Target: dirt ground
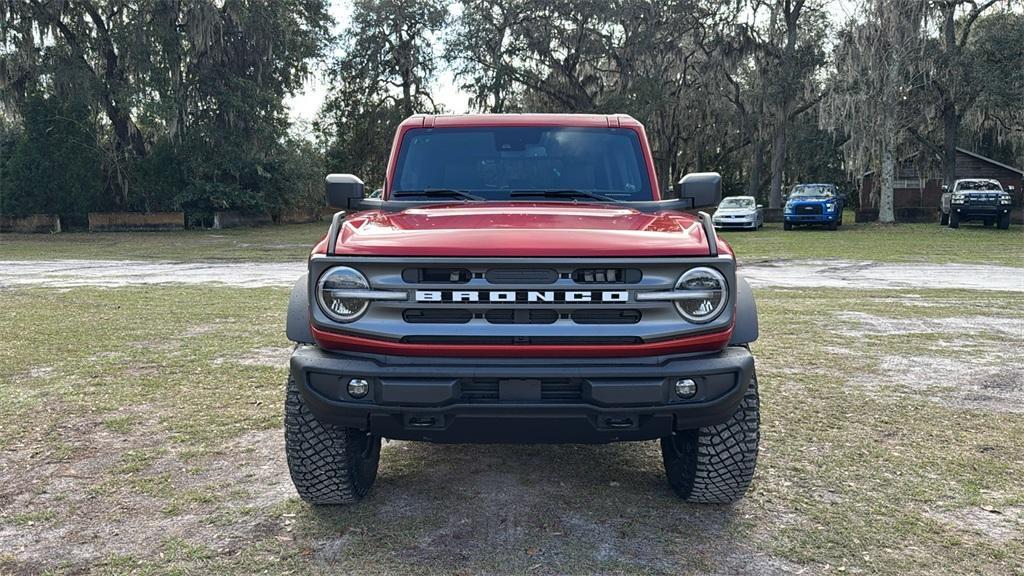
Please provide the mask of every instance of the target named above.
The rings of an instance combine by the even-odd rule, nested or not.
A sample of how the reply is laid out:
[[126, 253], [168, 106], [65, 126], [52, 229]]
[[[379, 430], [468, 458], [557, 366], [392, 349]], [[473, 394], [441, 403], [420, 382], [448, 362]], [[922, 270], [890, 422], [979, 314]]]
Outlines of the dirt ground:
[[732, 507], [694, 506], [680, 502], [665, 483], [656, 442], [593, 446], [452, 446], [390, 441], [383, 448], [379, 478], [368, 499], [350, 508], [314, 509], [297, 499], [287, 474], [280, 417], [288, 347], [281, 334], [287, 289], [160, 285], [58, 291], [38, 286], [6, 287], [0, 295], [0, 382], [0, 574], [333, 573], [364, 574], [987, 574], [1024, 573], [1024, 449], [1018, 439], [1024, 436], [1024, 302], [1016, 291], [891, 289], [887, 291], [765, 286], [756, 289], [763, 335], [754, 346], [762, 392], [762, 443], [757, 474], [750, 495]]

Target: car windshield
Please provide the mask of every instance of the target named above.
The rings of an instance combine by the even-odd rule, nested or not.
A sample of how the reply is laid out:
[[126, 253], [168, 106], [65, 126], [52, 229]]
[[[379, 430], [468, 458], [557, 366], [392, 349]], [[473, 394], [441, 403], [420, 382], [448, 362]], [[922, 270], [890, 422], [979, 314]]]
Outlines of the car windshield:
[[727, 197], [721, 201], [718, 208], [755, 208], [755, 202], [753, 198], [739, 197]]
[[547, 127], [475, 127], [469, 128], [410, 129], [402, 140], [393, 181], [392, 196], [416, 200], [420, 197], [497, 200], [517, 200], [648, 201], [654, 198], [637, 132], [630, 129]]
[[999, 183], [990, 181], [963, 181], [957, 184], [957, 191], [1001, 191], [1001, 187]]
[[835, 194], [833, 187], [824, 185], [795, 185], [791, 191], [790, 198], [823, 198], [821, 199], [833, 198]]

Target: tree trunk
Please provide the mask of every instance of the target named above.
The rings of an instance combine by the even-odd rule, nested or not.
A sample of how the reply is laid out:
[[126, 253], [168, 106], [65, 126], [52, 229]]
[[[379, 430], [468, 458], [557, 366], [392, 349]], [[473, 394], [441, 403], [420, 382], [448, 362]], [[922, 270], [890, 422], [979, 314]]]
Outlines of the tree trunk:
[[882, 155], [881, 188], [879, 202], [879, 221], [883, 223], [894, 223], [894, 183], [895, 161], [895, 135], [888, 125], [882, 139]]
[[944, 139], [943, 175], [945, 184], [952, 186], [956, 179], [956, 150], [958, 143], [959, 119], [954, 102], [948, 102], [943, 109]]
[[771, 167], [771, 184], [769, 200], [769, 209], [777, 209], [782, 207], [782, 182], [785, 165], [787, 142], [786, 124], [784, 119], [782, 119], [776, 131], [773, 141]]
[[763, 158], [764, 144], [759, 140], [755, 140], [752, 147], [749, 178], [747, 194], [756, 198], [760, 189], [763, 169]]

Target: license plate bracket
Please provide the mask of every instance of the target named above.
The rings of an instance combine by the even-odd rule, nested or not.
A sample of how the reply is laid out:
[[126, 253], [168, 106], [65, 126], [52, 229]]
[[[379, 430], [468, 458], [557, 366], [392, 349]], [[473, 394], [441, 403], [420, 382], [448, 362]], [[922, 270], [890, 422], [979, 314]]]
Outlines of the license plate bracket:
[[542, 397], [541, 390], [541, 380], [537, 379], [499, 379], [498, 383], [499, 401], [540, 401]]

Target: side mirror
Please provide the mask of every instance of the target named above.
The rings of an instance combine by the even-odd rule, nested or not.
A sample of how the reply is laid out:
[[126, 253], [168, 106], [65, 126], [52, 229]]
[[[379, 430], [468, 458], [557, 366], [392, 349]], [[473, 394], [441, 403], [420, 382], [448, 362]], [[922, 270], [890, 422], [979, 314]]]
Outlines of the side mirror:
[[677, 188], [680, 200], [689, 201], [690, 209], [716, 205], [722, 200], [722, 185], [721, 176], [718, 172], [688, 173], [678, 183]]
[[1007, 186], [1007, 191], [1012, 194], [1015, 191], [1015, 187], [1013, 186]]
[[357, 204], [364, 199], [364, 183], [356, 176], [349, 174], [329, 174], [325, 180], [325, 188], [327, 204], [329, 207], [341, 210], [348, 210], [355, 209]]
[[947, 185], [942, 185], [941, 188], [943, 192], [949, 192], [950, 190], [949, 186]]
[[757, 204], [756, 207], [758, 209], [763, 209], [763, 204]]

